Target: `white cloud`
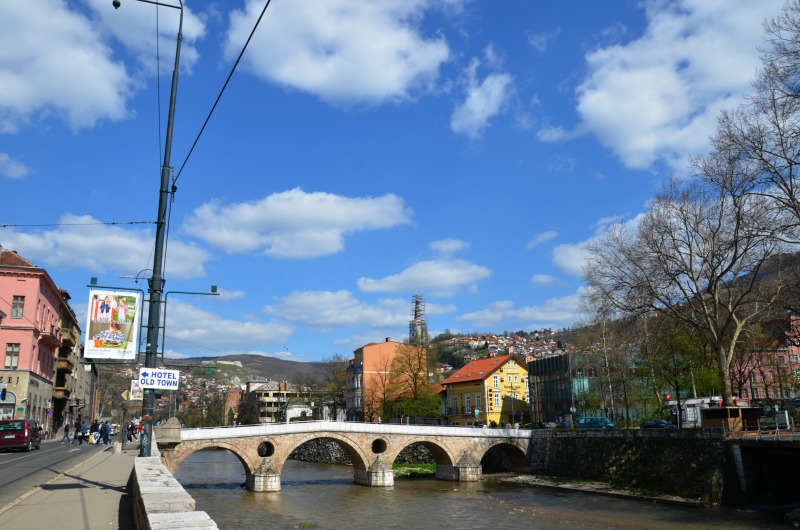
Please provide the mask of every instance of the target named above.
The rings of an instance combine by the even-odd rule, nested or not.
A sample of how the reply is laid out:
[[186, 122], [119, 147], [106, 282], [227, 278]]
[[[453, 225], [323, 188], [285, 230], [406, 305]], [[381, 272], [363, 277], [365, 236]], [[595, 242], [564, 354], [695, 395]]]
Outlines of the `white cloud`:
[[[100, 23], [100, 30], [104, 33], [109, 33], [135, 55], [139, 63], [149, 75], [156, 73], [157, 68], [164, 72], [172, 72], [174, 68], [174, 53], [176, 49], [180, 13], [178, 9], [157, 6], [143, 2], [127, 0], [122, 2], [120, 9], [114, 10], [108, 0], [86, 0], [93, 10], [95, 24]], [[195, 43], [205, 36], [206, 29], [204, 17], [199, 16], [190, 9], [189, 3], [184, 1], [180, 65], [181, 72], [190, 72], [200, 57]], [[155, 64], [160, 54], [160, 65]], [[177, 1], [171, 5], [178, 5]]]
[[638, 230], [638, 226], [645, 213], [641, 213], [626, 220], [624, 216], [610, 216], [599, 219], [595, 224], [595, 233], [587, 239], [581, 242], [570, 244], [561, 244], [556, 246], [553, 250], [553, 261], [554, 265], [564, 272], [572, 276], [578, 277], [582, 277], [587, 260], [589, 256], [586, 250], [586, 245], [602, 236], [606, 232], [612, 224], [620, 224], [629, 232], [634, 233]]
[[457, 239], [450, 238], [446, 239], [431, 242], [428, 246], [439, 255], [445, 257], [449, 257], [469, 247], [469, 243]]
[[[466, 96], [464, 101], [455, 108], [451, 117], [450, 125], [453, 132], [465, 135], [473, 139], [478, 138], [489, 123], [492, 118], [504, 112], [510, 98], [513, 87], [511, 75], [503, 73], [492, 73], [479, 82], [477, 78], [477, 70], [481, 63], [479, 59], [474, 58], [465, 70], [466, 84]], [[493, 60], [493, 53], [488, 54]]]
[[624, 44], [616, 44], [594, 50], [586, 55], [588, 74], [577, 90], [579, 112], [582, 122], [578, 129], [593, 134], [630, 168], [646, 168], [657, 160], [662, 160], [683, 171], [688, 155], [704, 152], [708, 147], [708, 136], [713, 133], [719, 111], [736, 105], [751, 88], [750, 84], [758, 61], [756, 48], [763, 34], [762, 21], [778, 14], [783, 2], [779, 0], [762, 1], [682, 0], [674, 2], [651, 2], [647, 4], [647, 27], [642, 37]]
[[469, 322], [474, 326], [480, 328], [490, 328], [507, 317], [513, 309], [514, 304], [510, 301], [499, 301], [491, 303], [487, 308], [478, 311], [472, 312], [456, 317], [457, 320]]
[[274, 322], [260, 323], [252, 320], [242, 321], [226, 319], [215, 313], [184, 303], [177, 299], [170, 299], [166, 325], [167, 347], [177, 350], [192, 350], [201, 355], [208, 354], [205, 349], [216, 350], [220, 353], [248, 352], [264, 348], [269, 345], [285, 344], [293, 333], [293, 327], [284, 323]]
[[553, 264], [567, 274], [577, 277], [582, 277], [588, 254], [585, 248], [586, 242], [582, 242], [575, 244], [561, 244], [556, 246], [553, 250]]
[[[0, 134], [17, 133], [35, 120], [55, 118], [63, 121], [74, 131], [94, 126], [100, 120], [121, 120], [129, 116], [125, 104], [142, 82], [133, 79], [122, 62], [113, 58], [111, 49], [106, 40], [108, 35], [112, 35], [134, 52], [149, 73], [153, 73], [156, 47], [154, 7], [135, 1], [123, 2], [124, 8], [116, 11], [108, 0], [86, 0], [92, 17], [75, 2], [54, 1], [40, 2], [0, 2], [0, 33], [4, 44], [0, 48]], [[186, 8], [184, 19], [184, 37], [181, 60], [182, 69], [188, 69], [198, 58], [198, 54], [192, 43], [204, 33], [203, 23]], [[159, 16], [161, 20], [161, 49], [175, 50], [177, 29], [177, 10], [161, 8]], [[172, 54], [163, 65], [166, 71], [172, 70]]]
[[358, 279], [357, 284], [360, 290], [366, 292], [404, 293], [415, 292], [429, 292], [444, 296], [452, 295], [464, 287], [486, 278], [492, 274], [491, 270], [485, 267], [477, 265], [466, 260], [443, 259], [439, 260], [422, 261], [414, 264], [397, 274], [378, 279], [362, 277]]
[[536, 136], [540, 141], [547, 142], [556, 142], [570, 139], [576, 135], [572, 132], [567, 132], [562, 126], [545, 126], [536, 132]]
[[[119, 275], [134, 275], [141, 270], [152, 266], [153, 233], [145, 229], [130, 229], [119, 226], [109, 226], [88, 215], [80, 216], [65, 213], [59, 220], [59, 226], [47, 231], [24, 233], [9, 229], [0, 229], [0, 240], [5, 248], [15, 250], [36, 264], [66, 269], [83, 269], [95, 273], [99, 271]], [[171, 238], [164, 274], [168, 277], [178, 279], [205, 276], [204, 264], [211, 258], [207, 252], [195, 245]]]
[[516, 308], [513, 302], [505, 300], [493, 302], [484, 309], [459, 316], [457, 320], [468, 322], [476, 328], [485, 329], [500, 326], [513, 327], [521, 323], [530, 328], [541, 327], [550, 327], [569, 324], [576, 321], [578, 317], [579, 298], [578, 293], [566, 296], [548, 299], [541, 305]]
[[23, 164], [11, 158], [8, 154], [0, 153], [0, 175], [3, 175], [11, 179], [16, 179], [25, 177], [30, 173], [30, 169]]
[[109, 47], [102, 41], [101, 30], [86, 17], [69, 10], [66, 2], [1, 2], [0, 7], [0, 33], [3, 43], [0, 56], [0, 133], [16, 133], [33, 119], [54, 114], [74, 130], [92, 126], [100, 119], [119, 120], [125, 116], [125, 101], [130, 92], [130, 81], [122, 64], [111, 59]]
[[218, 291], [218, 300], [225, 301], [235, 301], [243, 299], [245, 296], [245, 292], [238, 290], [228, 290], [220, 288]]
[[257, 201], [228, 205], [213, 201], [201, 206], [191, 214], [183, 225], [183, 231], [225, 252], [238, 253], [261, 250], [267, 255], [284, 258], [310, 258], [334, 254], [344, 249], [344, 236], [360, 231], [386, 229], [410, 222], [412, 212], [405, 205], [402, 199], [392, 194], [376, 197], [350, 198], [322, 192], [307, 193], [297, 188], [292, 190], [274, 194]]
[[543, 232], [539, 233], [533, 236], [526, 246], [527, 249], [531, 249], [555, 238], [559, 234], [553, 230]]
[[528, 36], [528, 42], [539, 54], [543, 54], [549, 47], [552, 42], [557, 38], [560, 33], [560, 28], [556, 29], [546, 33], [530, 34]]
[[409, 301], [400, 298], [382, 299], [373, 305], [356, 299], [350, 291], [340, 290], [338, 291], [296, 291], [283, 298], [276, 304], [265, 307], [264, 311], [270, 315], [279, 316], [286, 321], [304, 324], [318, 330], [329, 330], [344, 326], [356, 328], [364, 326], [381, 329], [407, 326], [409, 318]]
[[[358, 0], [328, 0], [321, 2], [294, 0], [290, 2], [274, 2], [263, 19], [244, 57], [243, 65], [261, 79], [310, 93], [330, 102], [356, 102], [379, 103], [388, 100], [403, 100], [409, 98], [415, 89], [424, 90], [437, 79], [440, 65], [449, 59], [448, 45], [441, 36], [425, 36], [420, 29], [420, 21], [428, 10], [437, 4], [426, 0], [383, 0], [379, 2], [365, 2]], [[238, 54], [264, 6], [262, 0], [247, 0], [243, 10], [232, 11], [230, 18], [231, 23], [224, 45], [227, 57], [231, 59]]]
[[535, 285], [542, 285], [544, 286], [551, 285], [557, 282], [559, 280], [555, 277], [550, 275], [542, 274], [534, 274], [531, 279], [531, 283]]

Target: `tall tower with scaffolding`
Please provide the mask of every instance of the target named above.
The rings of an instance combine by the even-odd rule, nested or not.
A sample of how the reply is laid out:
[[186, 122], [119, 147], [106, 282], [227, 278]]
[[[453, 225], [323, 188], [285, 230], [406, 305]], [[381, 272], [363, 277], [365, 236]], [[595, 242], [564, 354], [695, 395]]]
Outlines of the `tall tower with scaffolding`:
[[427, 324], [425, 317], [425, 305], [422, 295], [417, 294], [412, 296], [412, 318], [409, 323], [409, 341], [412, 343], [427, 343], [429, 339]]

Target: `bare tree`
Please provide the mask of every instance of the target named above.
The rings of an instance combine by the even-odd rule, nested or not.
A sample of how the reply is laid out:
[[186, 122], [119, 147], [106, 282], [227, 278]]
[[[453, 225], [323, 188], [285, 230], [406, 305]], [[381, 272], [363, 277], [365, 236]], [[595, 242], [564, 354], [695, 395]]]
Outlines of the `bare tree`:
[[[776, 252], [778, 244], [770, 231], [770, 212], [761, 201], [748, 196], [731, 196], [723, 189], [692, 183], [681, 185], [671, 181], [652, 202], [648, 211], [641, 220], [635, 235], [620, 225], [612, 226], [605, 236], [587, 247], [590, 253], [584, 273], [589, 304], [609, 304], [626, 314], [642, 315], [651, 312], [658, 312], [687, 325], [713, 349], [725, 404], [733, 405], [729, 367], [737, 341], [744, 327], [764, 314], [775, 300], [780, 290], [778, 286], [761, 280], [760, 269]], [[735, 172], [738, 165], [715, 159], [702, 168], [707, 170]]]
[[342, 355], [337, 353], [323, 359], [321, 381], [323, 396], [323, 403], [327, 406], [331, 408], [334, 418], [338, 417], [338, 411], [346, 412], [347, 367], [350, 361]]
[[433, 362], [428, 345], [424, 343], [404, 344], [399, 346], [391, 366], [391, 376], [392, 394], [396, 395], [402, 399], [402, 405], [405, 412], [408, 416], [414, 417], [432, 415], [438, 411], [437, 387], [429, 383], [429, 375]]
[[392, 384], [392, 358], [388, 353], [384, 353], [375, 361], [374, 370], [369, 380], [365, 380], [363, 389], [364, 393], [363, 403], [364, 411], [364, 418], [369, 420], [377, 416], [387, 420], [391, 412], [391, 404], [397, 398], [396, 393], [396, 389]]

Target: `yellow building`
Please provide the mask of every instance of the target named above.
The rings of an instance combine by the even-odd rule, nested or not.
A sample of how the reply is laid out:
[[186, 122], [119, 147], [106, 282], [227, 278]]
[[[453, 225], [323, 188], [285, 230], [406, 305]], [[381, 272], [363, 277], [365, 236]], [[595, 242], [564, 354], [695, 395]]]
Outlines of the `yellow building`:
[[506, 355], [475, 360], [470, 362], [443, 381], [446, 414], [451, 424], [466, 425], [480, 424], [504, 426], [508, 423], [530, 423], [530, 413], [527, 366], [513, 355]]

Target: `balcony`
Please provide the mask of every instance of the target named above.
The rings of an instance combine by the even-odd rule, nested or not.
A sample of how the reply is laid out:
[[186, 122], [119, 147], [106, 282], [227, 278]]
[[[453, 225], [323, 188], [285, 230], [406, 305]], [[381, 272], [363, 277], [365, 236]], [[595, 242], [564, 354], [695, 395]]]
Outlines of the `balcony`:
[[52, 325], [49, 331], [39, 330], [39, 335], [38, 339], [46, 345], [54, 348], [62, 346], [60, 328], [53, 327]]
[[65, 346], [73, 346], [80, 343], [80, 333], [73, 328], [61, 327], [61, 333], [63, 342]]
[[58, 356], [56, 366], [57, 370], [64, 371], [70, 373], [74, 372], [75, 364], [71, 358], [67, 357], [62, 357]]
[[66, 387], [55, 387], [53, 391], [53, 400], [68, 400], [71, 394], [71, 390]]

